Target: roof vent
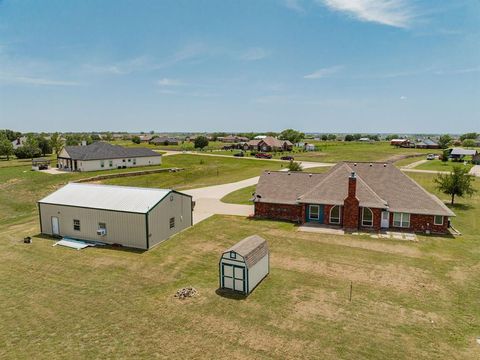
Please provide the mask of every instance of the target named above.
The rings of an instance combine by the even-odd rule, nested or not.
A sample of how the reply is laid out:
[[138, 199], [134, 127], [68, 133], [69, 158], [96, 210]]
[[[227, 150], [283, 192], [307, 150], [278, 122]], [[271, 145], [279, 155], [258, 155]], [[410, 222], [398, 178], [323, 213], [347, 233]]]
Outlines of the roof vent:
[[291, 175], [291, 173], [289, 172], [286, 174]]
[[267, 171], [267, 174], [271, 174], [271, 172], [269, 171]]
[[368, 165], [371, 167], [374, 165], [371, 163]]
[[357, 163], [354, 163], [354, 166], [357, 166]]
[[385, 167], [387, 167], [387, 164], [385, 163], [382, 165]]
[[309, 177], [312, 177], [312, 173], [309, 173]]

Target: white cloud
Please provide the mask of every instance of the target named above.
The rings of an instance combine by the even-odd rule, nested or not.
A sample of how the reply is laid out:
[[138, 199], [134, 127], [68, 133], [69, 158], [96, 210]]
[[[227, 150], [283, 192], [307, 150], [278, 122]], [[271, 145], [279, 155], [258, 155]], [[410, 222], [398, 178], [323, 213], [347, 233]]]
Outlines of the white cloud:
[[327, 77], [336, 73], [341, 70], [343, 66], [338, 65], [330, 67], [319, 69], [309, 74], [303, 76], [303, 78], [308, 79], [318, 79]]
[[407, 97], [402, 95], [401, 97], [400, 95], [400, 100], [404, 101], [407, 100]]
[[247, 61], [254, 61], [263, 59], [269, 56], [269, 52], [266, 50], [260, 47], [255, 47], [249, 49], [241, 55], [241, 59]]
[[362, 21], [379, 23], [385, 25], [402, 28], [408, 28], [415, 15], [414, 15], [412, 7], [406, 0], [316, 0], [317, 2], [322, 4], [332, 10], [346, 13], [355, 18]]
[[78, 82], [62, 80], [58, 80], [47, 78], [36, 77], [24, 76], [12, 76], [4, 74], [0, 74], [0, 80], [1, 82], [21, 84], [31, 85], [38, 86], [78, 86], [83, 85]]
[[184, 85], [184, 82], [181, 81], [177, 79], [165, 78], [164, 78], [157, 81], [157, 85], [164, 87], [179, 86]]
[[299, 13], [305, 13], [305, 10], [303, 6], [302, 5], [300, 0], [283, 0], [283, 2], [284, 6], [291, 10], [292, 10]]

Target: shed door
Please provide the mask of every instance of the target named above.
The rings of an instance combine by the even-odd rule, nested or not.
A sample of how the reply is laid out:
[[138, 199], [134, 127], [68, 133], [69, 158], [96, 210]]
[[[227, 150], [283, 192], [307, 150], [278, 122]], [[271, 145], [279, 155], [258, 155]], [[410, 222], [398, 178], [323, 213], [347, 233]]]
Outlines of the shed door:
[[52, 226], [52, 234], [55, 235], [59, 235], [59, 221], [58, 217], [53, 217], [51, 218]]
[[245, 268], [241, 266], [232, 265], [228, 264], [222, 264], [222, 287], [245, 293], [246, 292], [245, 285]]

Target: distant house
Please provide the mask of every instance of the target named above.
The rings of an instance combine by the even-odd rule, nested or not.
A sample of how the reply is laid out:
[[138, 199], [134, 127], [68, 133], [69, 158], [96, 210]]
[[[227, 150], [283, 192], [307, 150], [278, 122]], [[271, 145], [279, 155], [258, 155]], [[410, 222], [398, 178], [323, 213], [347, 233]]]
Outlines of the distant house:
[[432, 140], [428, 138], [421, 140], [415, 144], [415, 147], [421, 149], [439, 149], [440, 147], [438, 143], [433, 140]]
[[22, 136], [12, 141], [12, 145], [14, 149], [18, 149], [19, 147], [23, 147], [27, 140], [27, 138], [26, 136]]
[[360, 142], [369, 142], [373, 141], [369, 138], [367, 137], [363, 137], [358, 140]]
[[449, 158], [455, 161], [461, 161], [463, 160], [467, 157], [472, 157], [472, 159], [478, 154], [477, 150], [473, 149], [453, 148], [450, 153]]
[[390, 145], [398, 147], [407, 148], [413, 147], [411, 145], [416, 146], [409, 141], [411, 140], [405, 139], [393, 139], [390, 141]]
[[261, 140], [267, 137], [266, 135], [258, 135], [253, 138], [256, 140]]
[[251, 140], [246, 143], [249, 150], [266, 152], [279, 151], [290, 151], [293, 149], [293, 145], [290, 141], [286, 140], [282, 140], [272, 137], [267, 136], [263, 139], [259, 140]]
[[229, 135], [225, 137], [218, 137], [218, 140], [222, 142], [229, 143], [233, 143], [246, 142], [250, 140], [246, 137], [231, 135]]
[[305, 151], [315, 151], [316, 149], [315, 145], [310, 143], [306, 143], [304, 146]]
[[176, 138], [169, 137], [163, 136], [159, 136], [161, 137], [156, 137], [149, 141], [151, 142], [148, 143], [155, 145], [177, 145], [179, 144], [179, 140]]
[[114, 145], [104, 142], [95, 142], [85, 146], [65, 146], [63, 150], [57, 155], [57, 165], [60, 169], [72, 171], [92, 171], [114, 169], [153, 165], [161, 165], [161, 154], [146, 148], [131, 147], [131, 148]]
[[374, 163], [359, 163], [343, 162], [338, 164], [325, 174], [311, 174], [304, 172], [265, 172], [261, 175], [254, 195], [255, 217], [292, 221], [297, 222], [338, 226], [348, 231], [389, 229], [429, 233], [448, 234], [449, 218], [455, 215], [442, 201], [427, 191], [392, 164]]
[[70, 183], [38, 201], [41, 234], [66, 237], [74, 239], [100, 242], [147, 250], [167, 239], [180, 231], [192, 226], [192, 199], [190, 195], [167, 189], [143, 188], [91, 184]]
[[141, 142], [146, 143], [150, 142], [153, 138], [153, 135], [140, 135], [139, 137]]

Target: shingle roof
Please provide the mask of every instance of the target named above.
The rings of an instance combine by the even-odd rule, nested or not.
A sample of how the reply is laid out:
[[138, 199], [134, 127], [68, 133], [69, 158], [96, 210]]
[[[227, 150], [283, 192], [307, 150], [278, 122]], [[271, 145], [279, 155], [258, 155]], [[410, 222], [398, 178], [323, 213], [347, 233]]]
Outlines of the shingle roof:
[[257, 235], [252, 235], [242, 240], [224, 252], [227, 253], [233, 251], [242, 256], [247, 266], [247, 267], [251, 267], [260, 261], [268, 252], [268, 246], [266, 240], [261, 237]]
[[296, 204], [294, 203], [313, 203], [337, 205], [342, 204], [347, 195], [348, 187], [348, 176], [355, 171], [357, 180], [357, 196], [361, 206], [376, 208], [387, 208], [393, 212], [404, 212], [418, 214], [456, 216], [446, 205], [435, 196], [429, 193], [417, 183], [393, 165], [380, 163], [356, 163], [344, 162], [336, 165], [327, 174], [312, 174], [311, 178], [307, 173], [293, 173], [289, 175], [285, 172], [262, 173], [256, 189], [256, 202]]
[[147, 148], [134, 147], [128, 148], [117, 145], [113, 145], [105, 142], [96, 142], [86, 146], [66, 146], [65, 150], [73, 160], [81, 160], [85, 161], [90, 160], [101, 160], [136, 157], [141, 157], [162, 156], [160, 154]]
[[255, 193], [259, 202], [289, 204], [296, 204], [300, 196], [304, 194], [318, 184], [326, 175], [324, 174], [311, 174], [304, 172], [291, 172], [269, 171], [265, 171], [261, 176], [256, 188]]
[[282, 148], [285, 143], [288, 145], [292, 145], [290, 141], [286, 140], [280, 140], [276, 138], [269, 136], [267, 136], [267, 137], [261, 140], [262, 141], [267, 145], [271, 147]]
[[145, 188], [92, 184], [69, 183], [53, 193], [40, 200], [39, 203], [89, 208], [115, 211], [119, 211], [139, 213], [146, 213], [173, 190], [166, 189]]
[[167, 142], [173, 143], [171, 142], [177, 142], [178, 144], [179, 140], [177, 138], [162, 136], [158, 137], [156, 137], [151, 140], [150, 139], [150, 143], [159, 144], [161, 144]]

